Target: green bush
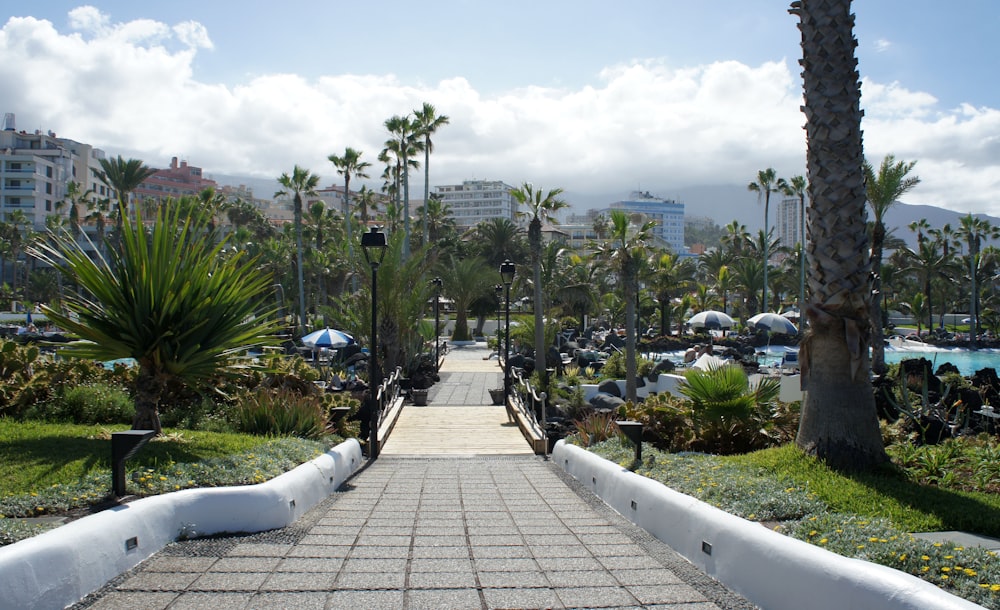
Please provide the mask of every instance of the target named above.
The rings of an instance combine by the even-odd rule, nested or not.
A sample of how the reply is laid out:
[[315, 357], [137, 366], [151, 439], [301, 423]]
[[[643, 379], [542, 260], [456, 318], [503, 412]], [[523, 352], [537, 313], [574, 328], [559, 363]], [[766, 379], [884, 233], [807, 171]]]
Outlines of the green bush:
[[66, 388], [61, 396], [52, 398], [46, 402], [37, 404], [25, 410], [24, 415], [27, 418], [87, 425], [92, 424], [130, 424], [135, 413], [134, 402], [127, 391], [119, 387], [101, 383], [93, 383]]
[[308, 439], [318, 439], [326, 435], [327, 423], [321, 398], [317, 395], [303, 395], [288, 389], [262, 389], [243, 395], [236, 410], [237, 427], [239, 431], [249, 434], [275, 436], [285, 436], [290, 435]]
[[627, 403], [619, 407], [619, 416], [627, 420], [638, 421], [643, 424], [643, 439], [659, 449], [681, 451], [687, 449], [694, 440], [690, 402], [669, 393], [649, 395], [645, 400], [637, 404]]

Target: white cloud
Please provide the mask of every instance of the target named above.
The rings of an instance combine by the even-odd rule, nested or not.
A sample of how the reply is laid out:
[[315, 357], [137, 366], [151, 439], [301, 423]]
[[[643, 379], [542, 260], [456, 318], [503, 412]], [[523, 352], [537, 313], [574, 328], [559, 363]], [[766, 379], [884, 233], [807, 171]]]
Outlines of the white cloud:
[[[114, 25], [93, 6], [72, 11], [73, 34], [59, 34], [48, 21], [13, 18], [0, 31], [0, 110], [17, 113], [19, 125], [55, 130], [64, 136], [161, 166], [177, 155], [211, 174], [241, 174], [272, 178], [298, 164], [322, 175], [326, 184], [340, 181], [326, 157], [351, 145], [373, 164], [387, 137], [383, 120], [430, 103], [452, 120], [435, 136], [435, 153], [431, 158], [432, 184], [475, 178], [501, 179], [513, 184], [528, 180], [544, 188], [562, 187], [573, 192], [624, 194], [636, 186], [666, 194], [689, 185], [747, 183], [760, 168], [773, 167], [786, 176], [805, 173], [805, 150], [799, 66], [779, 60], [752, 67], [734, 60], [684, 67], [651, 58], [605, 68], [596, 84], [577, 89], [530, 87], [484, 97], [464, 77], [413, 86], [392, 74], [332, 74], [312, 81], [293, 74], [263, 74], [238, 84], [212, 85], [194, 80], [192, 66], [199, 50], [214, 48], [205, 27], [190, 21], [171, 26], [147, 20]], [[990, 197], [1000, 183], [1000, 111], [989, 108], [940, 109], [932, 94], [865, 80], [863, 86], [866, 153], [873, 159], [892, 151], [899, 158], [917, 160], [922, 183], [910, 199], [957, 209], [1000, 212]], [[422, 170], [412, 180], [411, 191], [422, 192]]]
[[892, 45], [891, 41], [884, 39], [877, 39], [874, 44], [875, 50], [880, 53], [883, 52], [888, 51]]

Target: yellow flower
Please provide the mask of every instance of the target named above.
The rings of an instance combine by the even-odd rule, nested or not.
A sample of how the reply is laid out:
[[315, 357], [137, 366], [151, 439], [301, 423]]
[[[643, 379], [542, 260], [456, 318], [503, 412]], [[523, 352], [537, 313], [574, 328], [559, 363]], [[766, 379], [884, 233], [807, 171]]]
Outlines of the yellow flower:
[[954, 556], [952, 555], [948, 555], [944, 556], [944, 559], [949, 559], [949, 560], [954, 558]]
[[869, 540], [869, 542], [877, 542], [880, 540], [876, 537], [870, 537]]
[[899, 555], [899, 560], [902, 561], [906, 561], [907, 557], [907, 553], [903, 553]]
[[941, 567], [941, 571], [944, 572], [950, 572], [951, 570], [951, 568], [946, 566], [945, 567]]
[[973, 569], [967, 568], [963, 570], [964, 574], [968, 576], [973, 577], [977, 575], [977, 572]]
[[964, 547], [960, 546], [957, 546], [952, 549], [956, 551], [960, 551], [964, 550]]
[[922, 572], [928, 572], [929, 570], [929, 566], [923, 566], [921, 569]]
[[827, 538], [823, 538], [818, 542], [822, 545], [823, 545], [827, 544], [828, 540]]
[[815, 530], [811, 530], [808, 534], [809, 538], [810, 537], [817, 535], [818, 532]]
[[930, 559], [931, 558], [927, 555], [922, 555], [921, 558], [924, 561], [929, 561]]
[[861, 544], [860, 544], [855, 548], [861, 549], [865, 548], [865, 545]]
[[1000, 591], [1000, 584], [993, 584], [991, 585], [990, 586], [990, 590], [994, 592], [999, 591]]
[[940, 542], [937, 542], [933, 543], [933, 546], [937, 547], [941, 547], [942, 545], [942, 543]]
[[948, 580], [949, 578], [950, 577], [946, 574], [945, 574], [941, 576], [942, 580]]

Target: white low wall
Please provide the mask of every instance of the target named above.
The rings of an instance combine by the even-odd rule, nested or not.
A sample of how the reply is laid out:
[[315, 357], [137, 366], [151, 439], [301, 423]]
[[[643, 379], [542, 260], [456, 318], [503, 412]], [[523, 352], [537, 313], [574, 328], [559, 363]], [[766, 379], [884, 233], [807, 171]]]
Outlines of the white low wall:
[[635, 474], [582, 448], [559, 441], [552, 454], [553, 460], [623, 516], [664, 542], [707, 574], [760, 607], [772, 610], [808, 608], [814, 610], [874, 609], [885, 610], [961, 610], [981, 607], [915, 577], [887, 567], [839, 555], [727, 513], [647, 478]]
[[145, 498], [77, 520], [34, 537], [0, 548], [0, 607], [23, 609], [62, 608], [73, 604], [155, 553], [182, 535], [198, 536], [229, 532], [258, 532], [287, 526], [303, 515], [334, 491], [362, 465], [362, 455], [358, 440], [350, 439], [321, 456], [265, 483], [247, 486], [191, 489]]

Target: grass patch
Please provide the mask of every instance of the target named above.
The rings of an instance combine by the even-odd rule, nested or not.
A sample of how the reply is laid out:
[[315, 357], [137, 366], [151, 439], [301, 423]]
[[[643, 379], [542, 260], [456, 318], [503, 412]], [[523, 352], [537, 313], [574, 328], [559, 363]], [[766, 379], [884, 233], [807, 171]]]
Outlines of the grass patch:
[[[93, 473], [110, 473], [111, 461], [110, 432], [128, 430], [129, 426], [94, 426], [32, 421], [16, 421], [0, 417], [0, 498], [28, 493], [56, 485], [73, 483]], [[165, 430], [163, 437], [147, 444], [126, 464], [128, 469], [151, 468], [170, 462], [189, 463], [241, 453], [268, 443], [271, 439], [267, 437], [228, 433], [213, 433], [197, 431]]]
[[[37, 534], [55, 525], [39, 525], [17, 520], [21, 518], [65, 513], [99, 504], [111, 498], [110, 433], [124, 428], [0, 420], [0, 479], [3, 483], [0, 499], [0, 546]], [[143, 496], [155, 495], [189, 488], [255, 484], [265, 482], [317, 456], [343, 439], [334, 436], [318, 441], [289, 437], [282, 438], [189, 431], [179, 432], [167, 430], [161, 438], [149, 443], [127, 462], [129, 494]]]

